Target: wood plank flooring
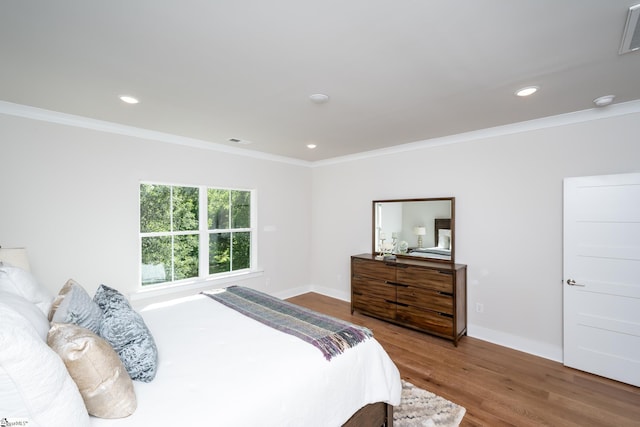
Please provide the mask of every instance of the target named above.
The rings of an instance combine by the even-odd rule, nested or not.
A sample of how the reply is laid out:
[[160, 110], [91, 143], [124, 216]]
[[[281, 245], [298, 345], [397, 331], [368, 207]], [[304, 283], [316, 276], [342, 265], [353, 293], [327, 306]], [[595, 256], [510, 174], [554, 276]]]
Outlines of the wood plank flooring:
[[357, 313], [351, 316], [349, 303], [314, 293], [308, 293], [288, 299], [293, 303], [370, 328], [398, 367], [403, 379], [465, 407], [467, 412], [460, 426], [640, 426], [640, 388], [635, 387], [565, 367], [559, 363], [469, 337], [463, 337], [457, 348], [449, 341], [388, 323]]

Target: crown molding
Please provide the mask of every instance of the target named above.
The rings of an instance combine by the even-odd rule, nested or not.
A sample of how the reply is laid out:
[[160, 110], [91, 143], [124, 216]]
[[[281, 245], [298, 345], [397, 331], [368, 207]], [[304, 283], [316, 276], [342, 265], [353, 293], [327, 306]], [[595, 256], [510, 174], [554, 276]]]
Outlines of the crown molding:
[[311, 162], [247, 149], [232, 147], [199, 139], [186, 137], [74, 115], [4, 101], [0, 101], [0, 114], [10, 115], [53, 123], [134, 137], [213, 151], [307, 167], [318, 167], [407, 152], [432, 147], [472, 141], [501, 136], [591, 121], [630, 114], [640, 113], [640, 99], [624, 103], [615, 104], [602, 108], [595, 108], [489, 128], [443, 137], [428, 139], [360, 153]]
[[301, 160], [283, 156], [279, 156], [252, 150], [227, 146], [222, 144], [167, 133], [90, 118], [4, 101], [0, 101], [0, 114], [4, 114], [63, 125], [140, 138], [161, 142], [220, 152], [242, 156], [285, 163], [300, 166], [310, 166], [311, 162]]
[[611, 105], [606, 107], [584, 110], [499, 126], [447, 136], [403, 144], [391, 147], [374, 150], [313, 162], [312, 167], [317, 167], [348, 162], [417, 150], [432, 147], [467, 142], [489, 138], [532, 131], [597, 120], [630, 114], [640, 113], [640, 99], [629, 102]]

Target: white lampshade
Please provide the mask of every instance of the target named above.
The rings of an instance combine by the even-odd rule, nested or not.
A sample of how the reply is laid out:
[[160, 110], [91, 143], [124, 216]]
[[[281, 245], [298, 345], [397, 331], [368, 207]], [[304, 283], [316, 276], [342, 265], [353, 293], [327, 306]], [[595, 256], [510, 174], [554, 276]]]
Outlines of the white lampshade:
[[426, 235], [426, 227], [414, 227], [414, 234], [419, 236]]
[[27, 255], [27, 252], [25, 248], [0, 248], [0, 263], [5, 262], [13, 266], [21, 268], [27, 271], [30, 271], [30, 268]]

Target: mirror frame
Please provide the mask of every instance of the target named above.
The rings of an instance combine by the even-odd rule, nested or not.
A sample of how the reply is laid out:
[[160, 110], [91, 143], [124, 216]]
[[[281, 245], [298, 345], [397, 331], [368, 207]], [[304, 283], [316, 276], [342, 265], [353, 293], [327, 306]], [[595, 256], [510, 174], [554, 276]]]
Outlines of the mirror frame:
[[[436, 198], [424, 198], [402, 199], [376, 200], [372, 201], [372, 254], [378, 254], [376, 242], [376, 229], [378, 225], [377, 212], [377, 204], [384, 203], [405, 203], [418, 202], [441, 201], [448, 201], [451, 203], [450, 220], [451, 240], [452, 246], [450, 259], [445, 259], [433, 258], [425, 256], [413, 256], [409, 253], [399, 253], [397, 250], [392, 253], [398, 257], [416, 260], [423, 260], [433, 262], [438, 262], [451, 264], [455, 264], [455, 252], [456, 248], [455, 237], [455, 197], [438, 197]], [[430, 229], [435, 225], [431, 225], [432, 226], [427, 228]], [[433, 229], [430, 231], [436, 233]]]

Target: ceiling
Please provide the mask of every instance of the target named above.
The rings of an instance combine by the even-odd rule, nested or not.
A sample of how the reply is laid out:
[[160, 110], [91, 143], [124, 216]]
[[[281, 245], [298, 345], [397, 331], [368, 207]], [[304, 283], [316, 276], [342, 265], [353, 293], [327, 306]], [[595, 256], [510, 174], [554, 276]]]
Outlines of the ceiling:
[[[3, 0], [0, 4], [0, 100], [206, 141], [306, 161], [316, 161], [486, 128], [594, 108], [593, 99], [613, 93], [616, 103], [640, 99], [640, 53], [618, 54], [629, 7], [639, 0], [340, 0], [120, 0], [98, 1], [74, 0]], [[513, 94], [519, 87], [537, 85], [540, 91], [525, 99]], [[315, 105], [308, 97], [318, 92], [329, 96], [329, 102]], [[127, 105], [117, 98], [125, 93], [140, 99], [137, 105]], [[229, 142], [232, 137], [249, 144]]]

